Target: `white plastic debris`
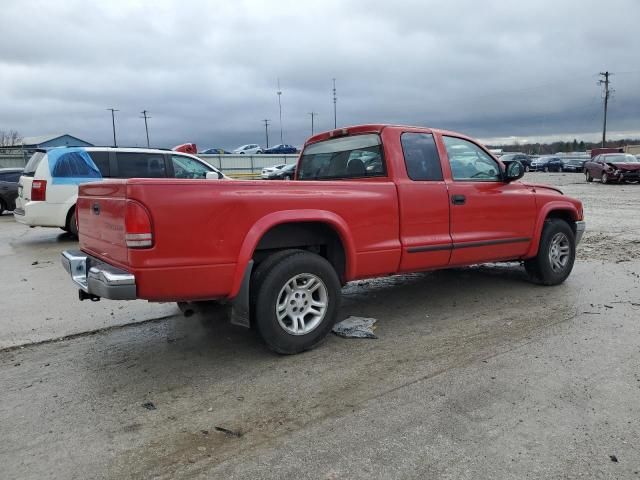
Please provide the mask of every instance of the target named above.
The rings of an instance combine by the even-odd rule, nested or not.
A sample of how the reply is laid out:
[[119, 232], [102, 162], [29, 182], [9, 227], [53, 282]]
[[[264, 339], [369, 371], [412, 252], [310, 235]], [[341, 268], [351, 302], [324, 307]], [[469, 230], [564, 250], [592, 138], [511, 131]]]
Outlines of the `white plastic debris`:
[[379, 338], [372, 332], [375, 328], [374, 324], [378, 321], [373, 318], [358, 317], [352, 316], [334, 325], [332, 332], [339, 336], [347, 338], [368, 338], [375, 339]]

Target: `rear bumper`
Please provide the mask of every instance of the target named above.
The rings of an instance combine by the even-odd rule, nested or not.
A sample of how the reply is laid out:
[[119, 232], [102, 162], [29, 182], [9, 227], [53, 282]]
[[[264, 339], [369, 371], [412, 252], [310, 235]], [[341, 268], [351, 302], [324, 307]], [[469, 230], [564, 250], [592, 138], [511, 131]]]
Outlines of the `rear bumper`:
[[66, 250], [61, 253], [61, 263], [74, 282], [80, 289], [88, 295], [115, 300], [133, 300], [137, 298], [136, 280], [134, 274], [105, 263], [78, 250]]
[[18, 207], [14, 210], [14, 217], [17, 222], [30, 226], [56, 227], [65, 228], [66, 216], [70, 207], [65, 204], [55, 204], [37, 201], [28, 201], [22, 208]]
[[576, 226], [576, 232], [575, 236], [576, 244], [577, 246], [579, 244], [586, 228], [586, 224], [585, 221], [577, 221], [575, 222]]

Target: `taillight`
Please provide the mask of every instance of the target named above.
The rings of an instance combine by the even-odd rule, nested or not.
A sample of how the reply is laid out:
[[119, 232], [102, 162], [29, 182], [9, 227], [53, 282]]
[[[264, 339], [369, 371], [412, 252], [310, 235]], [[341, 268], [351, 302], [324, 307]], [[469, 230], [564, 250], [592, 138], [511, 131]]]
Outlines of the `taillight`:
[[46, 194], [47, 180], [32, 180], [31, 197], [31, 201], [46, 201]]
[[150, 215], [144, 206], [137, 202], [128, 199], [126, 203], [125, 222], [125, 239], [127, 247], [132, 248], [147, 248], [153, 246], [153, 235]]

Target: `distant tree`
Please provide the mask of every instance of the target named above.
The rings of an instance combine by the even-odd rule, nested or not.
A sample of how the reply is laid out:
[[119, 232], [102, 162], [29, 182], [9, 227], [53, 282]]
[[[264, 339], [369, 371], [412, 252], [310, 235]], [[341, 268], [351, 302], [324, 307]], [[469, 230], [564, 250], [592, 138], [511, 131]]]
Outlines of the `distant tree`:
[[21, 145], [22, 141], [22, 137], [17, 131], [13, 130], [5, 131], [0, 129], [0, 147], [9, 147], [14, 146]]
[[578, 146], [579, 151], [585, 151], [586, 149], [585, 142], [581, 140], [579, 143], [579, 148]]

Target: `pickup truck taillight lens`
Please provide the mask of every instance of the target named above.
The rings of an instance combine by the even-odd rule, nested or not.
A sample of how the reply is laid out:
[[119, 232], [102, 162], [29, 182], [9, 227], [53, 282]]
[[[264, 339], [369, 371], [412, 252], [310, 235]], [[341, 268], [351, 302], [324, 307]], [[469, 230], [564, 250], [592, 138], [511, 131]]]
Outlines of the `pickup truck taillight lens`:
[[125, 239], [127, 247], [132, 248], [148, 248], [153, 246], [153, 236], [151, 220], [150, 216], [146, 208], [139, 203], [128, 199], [126, 203], [125, 222]]
[[31, 201], [46, 201], [46, 194], [47, 180], [32, 180], [31, 197]]

